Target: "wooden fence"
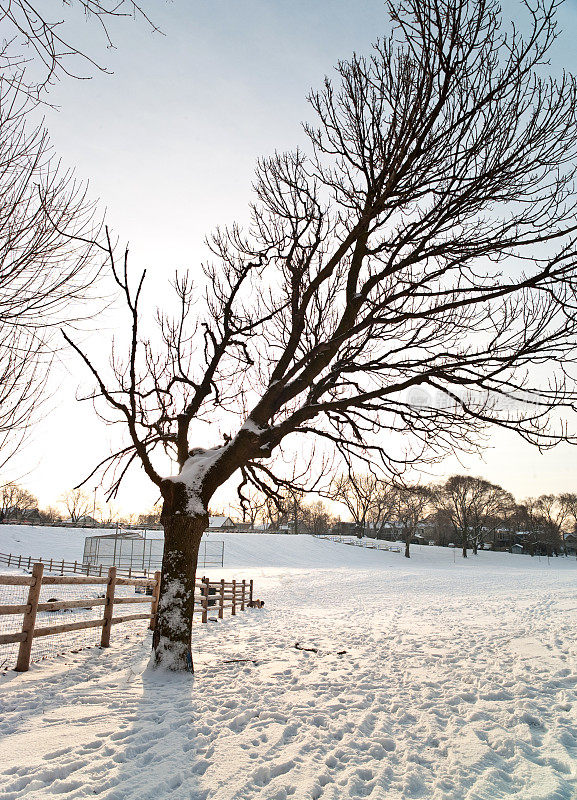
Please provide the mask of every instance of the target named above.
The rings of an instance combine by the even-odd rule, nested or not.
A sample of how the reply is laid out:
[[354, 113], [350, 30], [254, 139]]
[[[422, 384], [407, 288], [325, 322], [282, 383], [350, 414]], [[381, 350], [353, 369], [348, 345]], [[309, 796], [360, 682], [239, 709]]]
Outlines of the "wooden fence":
[[202, 622], [207, 623], [209, 611], [217, 611], [220, 619], [224, 618], [224, 609], [231, 609], [231, 615], [236, 615], [237, 610], [243, 611], [248, 607], [253, 607], [253, 580], [248, 581], [244, 580], [227, 582], [223, 580], [219, 581], [211, 581], [207, 578], [203, 578], [196, 585], [200, 590], [200, 602], [194, 606], [200, 605], [202, 613]]
[[[136, 620], [149, 620], [149, 630], [154, 630], [160, 587], [160, 572], [156, 572], [153, 578], [122, 577], [116, 567], [109, 567], [107, 576], [73, 576], [44, 574], [45, 563], [34, 563], [31, 575], [0, 575], [0, 586], [28, 586], [27, 603], [21, 604], [0, 605], [0, 616], [13, 615], [23, 615], [21, 630], [16, 632], [0, 634], [0, 644], [20, 643], [15, 670], [21, 672], [29, 670], [33, 640], [38, 637], [55, 635], [90, 628], [102, 628], [100, 643], [101, 648], [110, 646], [111, 627], [116, 624]], [[253, 605], [253, 580], [211, 581], [207, 578], [202, 578], [194, 584], [199, 591], [193, 606], [201, 612], [201, 622], [207, 623], [210, 611], [216, 611], [219, 619], [223, 618], [225, 609], [230, 609], [233, 616]], [[99, 585], [106, 584], [106, 593], [104, 597], [40, 602], [40, 594], [43, 586], [65, 585]], [[36, 626], [37, 612], [92, 608], [96, 606], [103, 606], [103, 616], [97, 619], [40, 627]], [[128, 586], [141, 587], [152, 592], [141, 597], [115, 597], [116, 586]], [[114, 615], [115, 606], [126, 604], [146, 604], [150, 604], [150, 609], [142, 613]]]

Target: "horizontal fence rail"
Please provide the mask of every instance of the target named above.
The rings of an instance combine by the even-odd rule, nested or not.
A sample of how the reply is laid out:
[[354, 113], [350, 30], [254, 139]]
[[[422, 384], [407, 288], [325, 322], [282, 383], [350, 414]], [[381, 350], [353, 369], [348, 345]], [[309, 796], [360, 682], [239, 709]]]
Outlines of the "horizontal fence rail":
[[[78, 561], [68, 561], [64, 559], [60, 559], [37, 557], [0, 553], [0, 564], [17, 569], [31, 570], [34, 563], [43, 563], [46, 572], [63, 574], [71, 574], [101, 577], [108, 575], [109, 566], [100, 564], [91, 564]], [[158, 568], [153, 570], [140, 570], [129, 567], [125, 569], [117, 568], [118, 573], [130, 577], [148, 577], [156, 572]]]
[[[100, 647], [110, 647], [111, 627], [116, 624], [147, 619], [150, 631], [154, 629], [158, 605], [161, 573], [157, 571], [153, 577], [124, 577], [116, 567], [109, 567], [104, 576], [64, 575], [45, 572], [46, 563], [32, 563], [30, 575], [0, 575], [0, 618], [22, 616], [22, 622], [19, 628], [0, 634], [0, 645], [19, 644], [15, 669], [21, 672], [28, 670], [32, 659], [32, 646], [35, 639], [89, 629], [101, 628]], [[217, 612], [217, 619], [223, 619], [225, 610], [230, 610], [232, 615], [253, 606], [253, 580], [214, 581], [204, 577], [195, 582], [194, 611], [200, 614], [201, 623], [208, 623], [210, 612]], [[41, 594], [43, 587], [77, 587], [80, 593], [90, 586], [101, 587], [102, 593], [95, 597], [79, 597], [63, 600], [54, 598], [42, 599]], [[50, 612], [73, 611], [97, 611], [103, 609], [95, 618], [48, 625], [38, 624], [38, 614], [45, 615]], [[20, 587], [21, 591], [27, 591], [25, 602], [3, 603], [1, 587]], [[132, 586], [135, 592], [144, 596], [120, 596], [117, 590]], [[127, 605], [126, 612], [135, 604], [150, 605], [139, 613], [121, 613]]]

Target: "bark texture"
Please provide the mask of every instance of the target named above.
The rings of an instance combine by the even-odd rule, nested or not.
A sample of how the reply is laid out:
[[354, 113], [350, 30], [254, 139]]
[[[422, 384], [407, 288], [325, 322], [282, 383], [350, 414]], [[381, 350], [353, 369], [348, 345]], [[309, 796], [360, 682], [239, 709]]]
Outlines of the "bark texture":
[[[185, 493], [176, 489], [165, 500], [161, 519], [164, 527], [164, 546], [161, 583], [157, 619], [153, 639], [153, 666], [177, 672], [194, 672], [191, 644], [195, 581], [199, 547], [202, 536], [208, 525], [208, 514], [194, 515], [187, 514], [183, 501]], [[183, 484], [174, 484], [177, 488]]]

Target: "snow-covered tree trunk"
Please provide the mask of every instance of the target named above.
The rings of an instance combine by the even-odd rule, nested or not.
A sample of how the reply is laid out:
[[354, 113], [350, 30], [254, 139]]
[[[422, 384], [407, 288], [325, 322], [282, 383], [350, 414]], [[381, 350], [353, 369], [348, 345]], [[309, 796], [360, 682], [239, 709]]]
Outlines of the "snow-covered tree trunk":
[[166, 489], [161, 519], [164, 529], [164, 546], [161, 583], [157, 617], [153, 638], [153, 652], [152, 663], [156, 667], [178, 672], [194, 672], [191, 648], [191, 640], [197, 560], [201, 538], [209, 523], [207, 513], [190, 514], [186, 488], [183, 484], [173, 483]]

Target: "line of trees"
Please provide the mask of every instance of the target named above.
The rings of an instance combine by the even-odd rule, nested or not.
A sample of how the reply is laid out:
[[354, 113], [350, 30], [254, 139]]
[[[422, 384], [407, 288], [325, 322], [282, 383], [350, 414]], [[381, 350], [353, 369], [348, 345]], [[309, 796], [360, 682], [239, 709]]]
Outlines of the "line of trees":
[[440, 545], [455, 545], [461, 547], [463, 558], [489, 545], [495, 549], [509, 549], [518, 541], [529, 552], [568, 553], [567, 537], [577, 534], [577, 493], [546, 494], [518, 502], [506, 489], [483, 478], [467, 475], [454, 475], [439, 483], [412, 485], [378, 477], [370, 473], [355, 473], [351, 471], [336, 476], [323, 496], [346, 507], [351, 522], [342, 522], [321, 499], [310, 503], [303, 492], [286, 491], [280, 508], [261, 494], [251, 493], [246, 507], [237, 507], [237, 513], [244, 511], [243, 520], [252, 528], [260, 525], [269, 530], [314, 534], [342, 533], [405, 541], [405, 557], [410, 557], [410, 545], [416, 539], [430, 541]]
[[548, 552], [567, 552], [566, 537], [577, 531], [577, 493], [546, 494], [517, 503], [511, 492], [483, 478], [466, 475], [453, 475], [440, 484], [418, 485], [400, 484], [368, 474], [356, 474], [351, 472], [336, 479], [328, 496], [346, 506], [360, 533], [385, 538], [391, 531], [406, 542], [405, 556], [410, 557], [410, 545], [419, 530], [427, 532], [427, 538], [441, 544], [459, 544], [463, 557], [467, 557], [469, 549], [475, 554], [488, 543], [495, 548], [512, 546], [516, 537], [531, 552], [543, 547]]
[[14, 481], [0, 485], [0, 524], [13, 523], [50, 524], [65, 523], [74, 525], [97, 524], [105, 526], [125, 525], [146, 527], [159, 524], [160, 507], [156, 506], [145, 513], [124, 515], [114, 503], [101, 503], [96, 501], [95, 495], [78, 488], [67, 491], [57, 500], [57, 506], [40, 507], [38, 500], [35, 495]]

